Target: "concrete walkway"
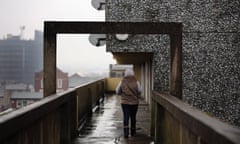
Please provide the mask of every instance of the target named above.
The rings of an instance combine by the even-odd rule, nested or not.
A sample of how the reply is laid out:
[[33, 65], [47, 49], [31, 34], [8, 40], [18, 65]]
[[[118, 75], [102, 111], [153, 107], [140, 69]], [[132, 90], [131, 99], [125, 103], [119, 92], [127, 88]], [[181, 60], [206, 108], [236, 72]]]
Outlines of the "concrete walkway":
[[124, 138], [123, 135], [122, 112], [121, 107], [119, 103], [119, 96], [114, 95], [112, 96], [107, 96], [105, 99], [104, 104], [101, 104], [100, 108], [94, 112], [92, 116], [87, 123], [80, 132], [79, 136], [74, 140], [73, 144], [154, 144], [151, 139], [149, 135], [150, 127], [150, 113], [148, 105], [147, 105], [142, 102], [140, 102], [137, 115], [137, 126], [136, 136], [132, 137], [131, 136], [127, 139]]

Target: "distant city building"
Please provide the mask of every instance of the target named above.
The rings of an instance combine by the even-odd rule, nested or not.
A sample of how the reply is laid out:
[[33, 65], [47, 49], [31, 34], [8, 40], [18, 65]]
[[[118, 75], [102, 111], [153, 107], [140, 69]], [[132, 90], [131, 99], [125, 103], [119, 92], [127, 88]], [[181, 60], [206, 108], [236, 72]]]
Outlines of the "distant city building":
[[85, 84], [91, 81], [98, 79], [98, 77], [83, 77], [76, 73], [74, 74], [73, 75], [69, 77], [69, 88], [73, 88], [83, 84]]
[[[63, 72], [59, 69], [57, 69], [57, 80], [56, 84], [57, 88], [57, 92], [61, 92], [67, 90], [69, 85], [68, 80], [68, 73], [65, 73]], [[35, 75], [35, 91], [38, 92], [43, 92], [43, 71], [39, 71], [41, 72], [36, 72]]]
[[9, 95], [5, 92], [5, 86], [1, 84], [0, 85], [0, 112], [4, 111], [10, 108], [11, 107], [11, 103]]
[[43, 33], [39, 31], [35, 31], [35, 36], [34, 40], [23, 40], [20, 36], [16, 36], [8, 35], [6, 39], [4, 39], [0, 40], [0, 82], [11, 81], [18, 83], [23, 83], [34, 84], [34, 76], [35, 72], [39, 71], [42, 69], [43, 65]]
[[13, 84], [6, 84], [5, 86], [5, 90], [9, 91], [13, 92], [11, 91], [18, 92], [27, 91], [34, 92], [33, 86], [28, 84], [19, 83], [15, 83]]
[[69, 88], [73, 88], [77, 86], [79, 86], [79, 85], [84, 83], [82, 79], [84, 77], [82, 77], [78, 74], [77, 73], [73, 74], [73, 75], [69, 77]]
[[126, 65], [114, 64], [110, 64], [109, 68], [110, 72], [110, 77], [123, 77], [124, 75], [125, 70], [128, 69], [133, 69], [133, 65]]
[[[0, 112], [5, 111], [11, 109], [11, 110], [25, 106], [38, 100], [42, 98], [42, 94], [40, 93], [35, 93], [32, 85], [20, 83], [14, 83], [8, 84], [10, 83], [3, 83], [5, 84], [1, 84], [0, 93]], [[38, 96], [36, 99], [36, 95]]]
[[24, 91], [20, 92], [12, 92], [11, 97], [11, 107], [14, 108], [20, 108], [33, 103], [43, 98], [43, 94], [42, 93], [32, 92], [27, 91]]

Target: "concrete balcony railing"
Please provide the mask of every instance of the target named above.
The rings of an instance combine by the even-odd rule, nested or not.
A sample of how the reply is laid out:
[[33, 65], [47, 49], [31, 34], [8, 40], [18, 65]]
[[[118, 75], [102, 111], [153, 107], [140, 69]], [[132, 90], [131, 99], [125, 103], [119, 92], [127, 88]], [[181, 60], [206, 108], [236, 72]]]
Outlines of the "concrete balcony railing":
[[35, 103], [22, 108], [0, 117], [0, 143], [3, 144], [64, 144], [71, 143], [71, 140], [76, 136], [78, 127], [83, 121], [87, 114], [91, 113], [92, 109], [104, 95], [104, 78], [90, 83], [85, 84], [73, 89], [60, 94], [55, 94], [47, 97]]
[[227, 124], [200, 111], [192, 107], [178, 99], [168, 94], [162, 94], [153, 91], [152, 100], [152, 109], [151, 114], [152, 112], [151, 127], [151, 134], [154, 138], [156, 143], [165, 144], [240, 144], [240, 129]]

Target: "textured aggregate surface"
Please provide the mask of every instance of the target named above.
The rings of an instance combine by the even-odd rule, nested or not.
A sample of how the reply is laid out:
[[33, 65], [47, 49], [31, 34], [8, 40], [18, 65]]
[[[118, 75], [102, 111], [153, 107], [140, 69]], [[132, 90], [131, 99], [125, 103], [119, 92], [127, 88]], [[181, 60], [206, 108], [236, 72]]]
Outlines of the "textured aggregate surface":
[[[129, 1], [121, 0], [107, 0], [106, 17], [106, 21], [131, 21], [136, 22], [149, 21], [154, 22], [158, 21], [165, 22], [183, 22], [183, 100], [192, 105], [212, 115], [212, 114], [225, 121], [235, 125], [240, 126], [240, 0], [200, 0], [184, 0], [180, 1], [176, 0], [133, 0]], [[112, 40], [107, 42], [107, 51], [118, 52], [155, 52], [153, 61], [154, 69], [154, 90], [168, 91], [169, 87], [168, 83], [169, 63], [169, 39], [168, 35], [130, 35], [129, 39], [125, 42], [119, 42], [112, 36], [108, 37]]]

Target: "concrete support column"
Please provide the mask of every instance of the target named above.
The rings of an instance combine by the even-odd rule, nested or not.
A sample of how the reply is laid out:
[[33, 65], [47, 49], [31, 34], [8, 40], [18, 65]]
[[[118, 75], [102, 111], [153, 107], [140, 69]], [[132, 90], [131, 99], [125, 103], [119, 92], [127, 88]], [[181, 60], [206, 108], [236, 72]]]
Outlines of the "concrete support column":
[[44, 68], [43, 72], [44, 78], [44, 97], [46, 97], [48, 96], [56, 93], [56, 33], [51, 31], [52, 30], [55, 28], [51, 28], [51, 24], [46, 24], [45, 22], [44, 29]]

